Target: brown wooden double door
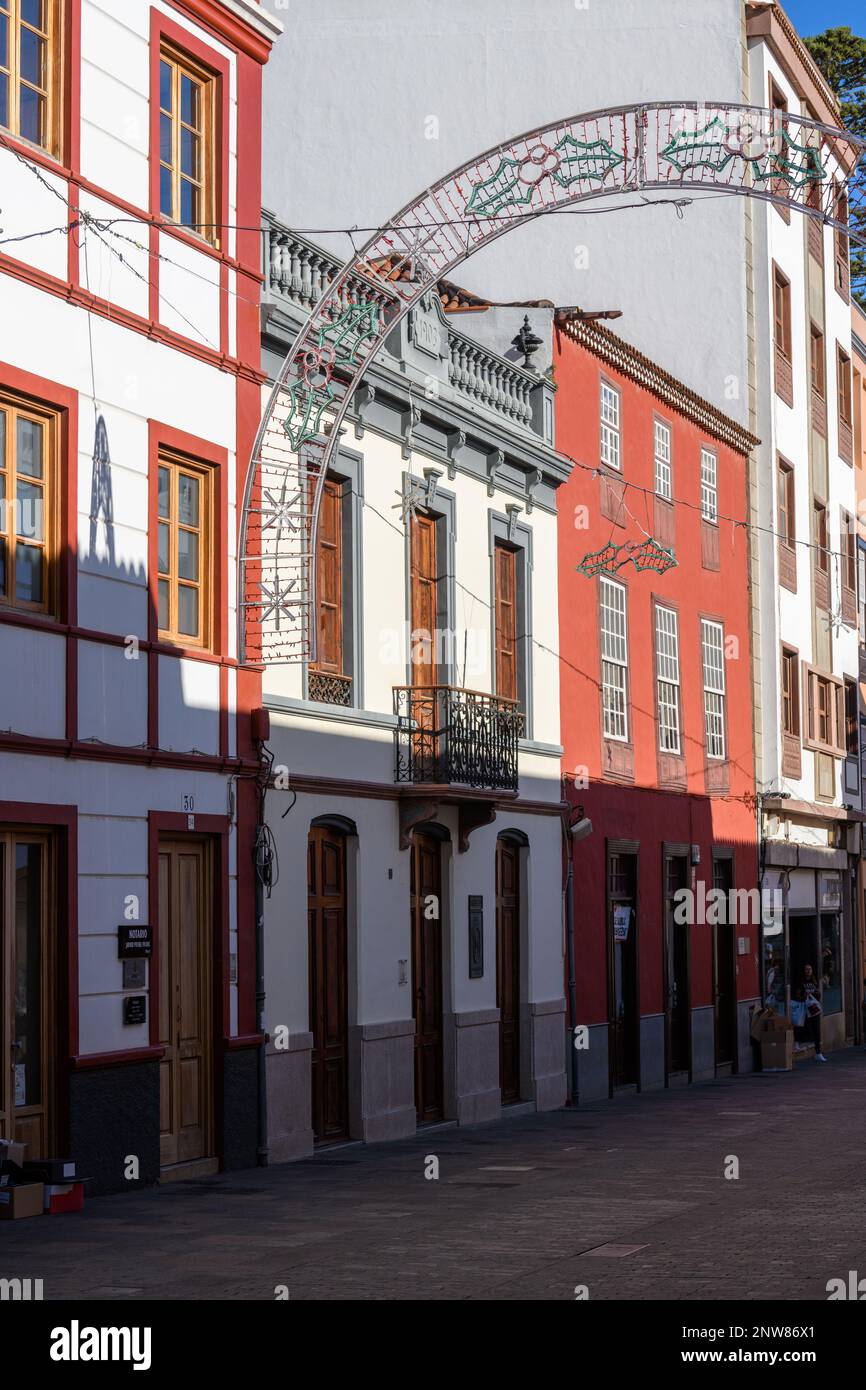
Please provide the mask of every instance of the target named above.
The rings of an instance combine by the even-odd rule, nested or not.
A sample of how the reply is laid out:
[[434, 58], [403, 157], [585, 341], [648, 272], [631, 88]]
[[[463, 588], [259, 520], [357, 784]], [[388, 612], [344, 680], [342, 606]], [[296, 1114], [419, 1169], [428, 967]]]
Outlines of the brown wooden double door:
[[502, 1104], [510, 1104], [520, 1099], [520, 1040], [519, 1021], [520, 999], [520, 874], [518, 845], [499, 839], [497, 843], [496, 870], [497, 999], [500, 1019], [500, 1087]]
[[57, 892], [53, 886], [52, 841], [48, 835], [26, 830], [0, 830], [0, 1137], [28, 1144], [28, 1158], [47, 1157], [51, 1151], [53, 1110], [51, 1102], [56, 1041], [52, 989], [56, 974], [52, 967], [56, 915], [53, 910]]
[[418, 1124], [440, 1120], [444, 1115], [442, 1029], [443, 1007], [442, 937], [441, 926], [441, 842], [428, 834], [415, 832], [412, 839], [410, 896], [411, 908], [413, 987], [415, 1030], [414, 1055], [415, 1103]]
[[160, 1066], [160, 1160], [163, 1168], [213, 1157], [213, 1004], [211, 848], [207, 841], [160, 838], [158, 894], [159, 1038], [164, 1051]]
[[314, 826], [309, 833], [308, 855], [309, 1012], [313, 1039], [311, 1060], [312, 1124], [315, 1139], [319, 1142], [333, 1142], [348, 1137], [347, 905], [346, 890], [346, 838], [326, 827]]

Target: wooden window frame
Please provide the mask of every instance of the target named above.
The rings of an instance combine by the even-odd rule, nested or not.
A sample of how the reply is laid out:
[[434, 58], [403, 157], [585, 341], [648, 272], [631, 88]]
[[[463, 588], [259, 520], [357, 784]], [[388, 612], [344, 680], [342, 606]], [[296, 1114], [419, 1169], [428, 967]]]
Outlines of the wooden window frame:
[[[656, 701], [657, 749], [661, 755], [672, 758], [682, 757], [684, 736], [683, 724], [682, 671], [679, 616], [678, 610], [670, 604], [655, 600], [653, 606]], [[662, 674], [661, 630], [659, 616], [663, 612], [673, 617], [673, 638], [675, 643], [676, 679]], [[662, 713], [662, 686], [668, 686], [673, 692], [672, 707], [675, 711], [676, 748], [667, 748], [663, 746], [662, 734], [663, 730]]]
[[[670, 422], [658, 415], [653, 415], [653, 422], [654, 490], [656, 497], [670, 503], [673, 496], [673, 429]], [[667, 435], [667, 460], [659, 452], [659, 431], [665, 431]], [[667, 468], [667, 491], [662, 490], [659, 485], [659, 468], [660, 464], [663, 469]]]
[[[801, 729], [800, 690], [799, 689], [799, 655], [797, 650], [783, 643], [781, 649], [781, 722], [783, 734], [799, 740]], [[786, 716], [786, 700], [790, 710], [790, 721]]]
[[[805, 712], [802, 733], [803, 746], [813, 751], [825, 753], [835, 758], [846, 757], [846, 748], [844, 738], [844, 686], [842, 680], [819, 670], [804, 662], [802, 666], [803, 693], [802, 708]], [[826, 705], [830, 739], [825, 741], [818, 736], [817, 729], [818, 707], [816, 696], [821, 688], [825, 688], [829, 697]]]
[[[6, 415], [4, 455], [0, 460], [6, 491], [2, 533], [6, 543], [6, 563], [7, 585], [13, 589], [11, 596], [0, 594], [0, 614], [11, 611], [55, 618], [59, 617], [61, 543], [60, 536], [60, 452], [61, 434], [59, 413], [55, 408], [24, 398], [0, 388], [0, 410]], [[12, 524], [16, 495], [17, 461], [14, 457], [18, 417], [36, 421], [43, 427], [44, 435], [42, 489], [47, 500], [43, 503], [43, 536], [40, 543], [18, 537]], [[36, 603], [16, 598], [14, 594], [15, 578], [15, 555], [19, 543], [39, 545], [44, 557], [43, 584], [43, 602]], [[25, 474], [24, 478], [32, 485], [38, 485], [40, 481]]]
[[[824, 402], [826, 399], [826, 354], [825, 335], [823, 331], [815, 322], [810, 321], [810, 376], [812, 393]], [[817, 362], [818, 369], [816, 373], [816, 358], [815, 345], [820, 340], [820, 357]]]
[[[215, 651], [217, 624], [214, 608], [214, 596], [217, 592], [214, 539], [216, 532], [217, 480], [213, 466], [167, 448], [159, 448], [157, 469], [166, 467], [171, 471], [170, 510], [169, 518], [160, 517], [158, 511], [158, 473], [156, 486], [157, 508], [153, 523], [157, 528], [156, 553], [158, 557], [158, 526], [168, 521], [170, 530], [169, 572], [161, 572], [157, 566], [154, 590], [157, 606], [156, 621], [158, 641], [179, 647], [209, 652]], [[196, 477], [200, 484], [199, 503], [200, 509], [199, 526], [182, 528], [199, 532], [199, 578], [197, 582], [180, 579], [177, 569], [177, 536], [180, 526], [176, 511], [177, 477], [181, 472]], [[196, 587], [199, 595], [199, 635], [180, 633], [177, 626], [177, 593], [181, 583], [186, 587]], [[159, 582], [169, 579], [169, 628], [159, 627]]]
[[778, 519], [778, 563], [780, 584], [792, 592], [797, 592], [796, 515], [796, 475], [793, 465], [781, 455], [777, 455], [776, 500]]
[[[850, 303], [850, 257], [848, 236], [838, 228], [834, 228], [834, 285], [837, 292], [846, 303]], [[850, 212], [849, 201], [846, 185], [834, 180], [833, 213], [835, 218], [848, 224]]]
[[[607, 576], [601, 576], [599, 583], [599, 647], [601, 686], [602, 733], [604, 740], [620, 744], [630, 744], [629, 656], [628, 589], [620, 581]], [[605, 607], [604, 601], [605, 585], [621, 591], [623, 627], [622, 638], [625, 654], [624, 659], [605, 655], [604, 646], [605, 634], [603, 622]], [[605, 722], [606, 716], [604, 667], [605, 662], [622, 672], [622, 710], [623, 730], [621, 734], [608, 732]], [[615, 640], [619, 634], [611, 633]]]
[[[338, 613], [338, 633], [339, 661], [323, 658], [321, 652], [322, 644], [320, 639], [317, 645], [317, 659], [309, 665], [309, 672], [345, 676], [345, 558], [343, 552], [343, 526], [344, 480], [328, 474], [323, 484], [323, 494], [320, 504], [320, 514], [326, 496], [334, 498], [337, 511], [336, 541], [333, 547], [336, 553], [335, 570], [337, 582], [337, 594], [335, 606]], [[321, 632], [322, 583], [320, 578], [322, 567], [322, 549], [329, 545], [319, 525], [317, 533], [316, 576], [316, 599], [317, 621]]]
[[[57, 160], [61, 154], [64, 83], [64, 10], [60, 0], [45, 0], [45, 30], [37, 30], [21, 17], [21, 0], [0, 0], [6, 11], [9, 39], [7, 57], [8, 67], [0, 69], [8, 80], [8, 105], [9, 125], [0, 125], [0, 129], [30, 148], [38, 150]], [[43, 74], [44, 85], [37, 88], [20, 74], [20, 32], [22, 26], [40, 35], [45, 43], [47, 73]], [[20, 132], [20, 90], [22, 85], [36, 92], [44, 99], [46, 140], [42, 142], [34, 141]]]
[[[727, 703], [727, 687], [725, 665], [725, 633], [723, 623], [716, 619], [701, 617], [700, 624], [702, 688], [703, 693], [705, 754], [708, 763], [713, 764], [726, 763], [728, 756]], [[718, 629], [720, 636], [719, 649], [721, 653], [721, 690], [707, 683], [707, 663], [705, 657], [705, 629], [710, 627]], [[707, 698], [710, 694], [721, 699], [721, 740], [722, 750], [720, 754], [710, 752], [709, 726], [710, 704]], [[715, 715], [720, 711], [712, 711]]]
[[[157, 144], [154, 156], [157, 163], [156, 193], [159, 216], [169, 225], [180, 228], [217, 249], [222, 246], [217, 211], [220, 205], [218, 185], [220, 164], [218, 154], [219, 75], [173, 42], [163, 37], [160, 43], [157, 61]], [[180, 88], [183, 75], [199, 84], [202, 90], [202, 128], [197, 133], [201, 142], [202, 154], [201, 178], [198, 182], [201, 193], [201, 222], [189, 224], [180, 219], [180, 192], [183, 177], [180, 160], [180, 139], [182, 122], [180, 116]], [[172, 67], [172, 113], [167, 113], [161, 104], [161, 66], [163, 61]], [[162, 160], [161, 141], [161, 121], [163, 115], [169, 115], [172, 122], [172, 161], [169, 166]], [[172, 214], [167, 214], [162, 207], [161, 182], [164, 168], [170, 168], [172, 185]]]
[[858, 683], [851, 677], [843, 677], [846, 758], [859, 760], [860, 752], [859, 727], [859, 698]]
[[773, 300], [774, 387], [777, 395], [789, 406], [793, 408], [794, 397], [792, 355], [791, 298], [791, 281], [774, 261], [772, 268]]
[[[782, 112], [782, 119], [781, 126], [783, 130], [787, 128], [790, 111], [788, 100], [771, 73], [768, 82], [768, 103], [771, 110]], [[769, 181], [769, 190], [774, 193], [788, 193], [788, 186], [784, 179], [774, 179]], [[777, 212], [786, 224], [790, 224], [791, 218], [790, 207], [774, 203]]]
[[[706, 445], [702, 445], [700, 452], [701, 519], [708, 524], [717, 526], [719, 505], [718, 500], [718, 451]], [[706, 482], [704, 476], [704, 465], [705, 459], [713, 459], [713, 483]], [[708, 509], [705, 503], [705, 488], [708, 498], [712, 498], [712, 506]]]
[[[617, 475], [621, 475], [623, 470], [622, 447], [622, 393], [620, 388], [605, 376], [601, 374], [599, 388], [599, 458], [602, 466], [613, 471]], [[604, 418], [605, 391], [609, 391], [616, 398], [616, 423], [614, 424]], [[610, 431], [610, 436], [616, 438], [616, 463], [606, 458], [604, 450], [605, 430]]]
[[[520, 662], [521, 658], [518, 565], [520, 553], [515, 547], [496, 537], [494, 541], [494, 603], [493, 608], [494, 628], [495, 668], [494, 672], [495, 690], [498, 697], [518, 703], [520, 698]], [[505, 602], [502, 595], [499, 580], [499, 555], [508, 555], [512, 579], [512, 595], [511, 602], [513, 635], [513, 640], [510, 654], [513, 674], [513, 690], [506, 691], [501, 676], [500, 653], [507, 651], [499, 636], [505, 631], [500, 622], [501, 610]]]

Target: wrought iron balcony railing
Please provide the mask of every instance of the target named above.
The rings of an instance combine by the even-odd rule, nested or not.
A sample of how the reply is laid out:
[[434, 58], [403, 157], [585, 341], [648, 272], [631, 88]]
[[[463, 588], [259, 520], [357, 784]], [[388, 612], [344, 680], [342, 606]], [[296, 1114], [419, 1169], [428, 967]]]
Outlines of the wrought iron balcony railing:
[[458, 785], [487, 790], [518, 790], [518, 744], [523, 718], [517, 702], [484, 693], [448, 686], [408, 687], [394, 687], [394, 712], [399, 722], [395, 733], [395, 780], [399, 783]]

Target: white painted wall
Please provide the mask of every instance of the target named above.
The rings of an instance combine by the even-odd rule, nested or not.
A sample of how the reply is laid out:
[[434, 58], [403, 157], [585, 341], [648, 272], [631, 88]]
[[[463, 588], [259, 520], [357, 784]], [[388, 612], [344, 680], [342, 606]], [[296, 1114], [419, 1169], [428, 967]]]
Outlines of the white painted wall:
[[[324, 237], [318, 229], [379, 226], [435, 180], [493, 145], [564, 117], [640, 101], [742, 101], [742, 0], [474, 0], [295, 0], [285, 9], [278, 0], [264, 0], [264, 7], [284, 22], [285, 32], [265, 72], [265, 121], [280, 136], [265, 141], [263, 202], [281, 219], [346, 258], [352, 251], [347, 236]], [[746, 378], [742, 200], [734, 198], [690, 206], [681, 222], [671, 206], [594, 216], [557, 215], [512, 232], [455, 272], [456, 281], [497, 300], [550, 299], [555, 303], [624, 310], [616, 331], [729, 414], [745, 419], [746, 402], [725, 396], [726, 377]], [[588, 268], [575, 269], [577, 247], [588, 248]], [[696, 316], [695, 305], [711, 305], [713, 311]], [[609, 206], [637, 200], [618, 197]]]

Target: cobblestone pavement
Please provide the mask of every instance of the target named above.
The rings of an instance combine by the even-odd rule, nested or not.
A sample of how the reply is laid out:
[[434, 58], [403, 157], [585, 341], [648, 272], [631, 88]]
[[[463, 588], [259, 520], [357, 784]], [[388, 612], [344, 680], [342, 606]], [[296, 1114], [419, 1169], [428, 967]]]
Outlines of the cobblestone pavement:
[[[866, 1277], [866, 1050], [834, 1053], [826, 1066], [809, 1060], [792, 1073], [747, 1076], [616, 1100], [542, 1116], [527, 1113], [475, 1128], [437, 1127], [399, 1144], [332, 1148], [307, 1161], [90, 1201], [82, 1214], [0, 1225], [0, 1277], [42, 1277], [45, 1299], [272, 1299], [277, 1285], [286, 1285], [291, 1299], [574, 1299], [576, 1286], [586, 1285], [591, 1299], [826, 1299], [826, 1281], [855, 1270]], [[428, 1155], [439, 1159], [439, 1180], [425, 1179]], [[731, 1155], [740, 1161], [737, 1181], [723, 1176]]]

